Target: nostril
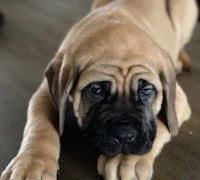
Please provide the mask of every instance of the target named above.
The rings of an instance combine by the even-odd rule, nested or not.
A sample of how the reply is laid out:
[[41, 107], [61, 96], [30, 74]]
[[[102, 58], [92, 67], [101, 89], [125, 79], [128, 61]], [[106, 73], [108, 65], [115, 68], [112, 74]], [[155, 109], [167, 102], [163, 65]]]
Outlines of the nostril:
[[134, 141], [135, 137], [134, 132], [130, 131], [132, 132], [125, 132], [127, 131], [122, 132], [118, 132], [120, 131], [116, 132], [114, 137], [114, 141], [119, 144], [120, 143], [130, 143]]
[[115, 138], [114, 137], [114, 141], [118, 144], [120, 144], [120, 143], [119, 139]]
[[130, 143], [134, 141], [135, 137], [134, 136], [132, 138], [128, 138], [124, 141], [127, 143]]

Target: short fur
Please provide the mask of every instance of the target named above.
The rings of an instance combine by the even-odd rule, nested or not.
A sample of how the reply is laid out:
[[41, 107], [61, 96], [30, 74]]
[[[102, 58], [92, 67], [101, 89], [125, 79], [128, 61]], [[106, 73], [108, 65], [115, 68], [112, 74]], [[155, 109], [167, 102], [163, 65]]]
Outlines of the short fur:
[[152, 147], [147, 154], [139, 155], [133, 155], [120, 153], [112, 157], [101, 155], [98, 161], [98, 173], [108, 180], [119, 179], [125, 180], [134, 179], [146, 180], [152, 178], [154, 160], [160, 152], [165, 143], [169, 141], [172, 135], [176, 135], [181, 124], [190, 117], [191, 111], [185, 94], [179, 85], [176, 80], [176, 71], [180, 72], [182, 66], [188, 68], [189, 61], [185, 61], [186, 55], [182, 53], [184, 46], [190, 39], [195, 23], [197, 16], [197, 8], [194, 0], [96, 0], [93, 4], [92, 12], [75, 25], [69, 32], [60, 47], [54, 58], [50, 63], [46, 71], [46, 76], [38, 89], [31, 99], [29, 104], [28, 113], [28, 118], [21, 147], [18, 154], [10, 163], [2, 174], [1, 179], [3, 180], [16, 179], [42, 179], [55, 180], [57, 175], [59, 152], [60, 154], [60, 147], [59, 136], [63, 133], [65, 116], [69, 107], [74, 110], [78, 125], [82, 128], [87, 125], [84, 121], [88, 119], [87, 110], [88, 106], [81, 92], [91, 83], [96, 82], [109, 81], [112, 85], [110, 91], [112, 95], [116, 94], [124, 100], [131, 96], [131, 90], [138, 90], [138, 82], [142, 79], [153, 85], [157, 93], [155, 98], [149, 111], [153, 114], [157, 128], [156, 136]]

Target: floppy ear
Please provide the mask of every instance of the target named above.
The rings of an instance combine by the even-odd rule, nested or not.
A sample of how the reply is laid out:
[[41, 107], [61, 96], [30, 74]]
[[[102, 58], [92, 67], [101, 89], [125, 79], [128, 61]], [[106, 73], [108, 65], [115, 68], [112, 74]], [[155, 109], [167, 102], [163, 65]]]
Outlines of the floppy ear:
[[63, 60], [63, 57], [60, 53], [58, 56], [57, 54], [47, 67], [46, 70], [45, 74], [48, 82], [49, 92], [52, 102], [54, 106], [58, 111], [59, 109], [59, 100], [60, 96], [59, 87], [59, 80], [60, 72]]
[[68, 99], [68, 97], [72, 88], [74, 80], [73, 79], [73, 74], [72, 76], [73, 71], [69, 63], [66, 59], [65, 55], [60, 53], [59, 55], [58, 53], [48, 66], [45, 74], [48, 82], [49, 92], [52, 102], [53, 103], [55, 108], [58, 110], [59, 114], [59, 127], [60, 135], [62, 134], [64, 129], [64, 125], [66, 109], [66, 102]]
[[176, 86], [176, 73], [175, 68], [171, 59], [167, 53], [165, 52], [163, 52], [164, 59], [165, 65], [162, 69], [160, 73], [160, 77], [162, 82], [163, 90], [163, 100], [161, 112], [164, 113], [164, 117], [166, 120], [169, 130], [172, 135], [176, 135], [178, 132], [178, 122], [175, 107]]

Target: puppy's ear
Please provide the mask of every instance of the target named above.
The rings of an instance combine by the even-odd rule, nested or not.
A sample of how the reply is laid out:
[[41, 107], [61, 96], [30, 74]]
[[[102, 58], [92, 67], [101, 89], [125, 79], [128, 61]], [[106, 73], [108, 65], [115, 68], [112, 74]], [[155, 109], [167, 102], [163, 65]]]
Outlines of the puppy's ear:
[[68, 99], [68, 97], [73, 86], [73, 81], [74, 83], [73, 76], [73, 70], [70, 65], [69, 60], [68, 62], [65, 56], [66, 55], [59, 53], [61, 54], [57, 54], [47, 67], [46, 72], [45, 74], [48, 82], [49, 92], [52, 102], [53, 103], [55, 108], [58, 110], [59, 114], [59, 124], [60, 134], [62, 134], [63, 133], [65, 116], [66, 110], [66, 102]]
[[163, 113], [168, 127], [170, 132], [172, 135], [176, 135], [178, 132], [178, 122], [175, 107], [176, 86], [176, 73], [175, 68], [171, 59], [167, 53], [163, 51], [164, 61], [165, 62], [160, 73], [160, 76], [163, 88], [163, 101], [162, 106], [161, 113]]
[[48, 82], [49, 92], [52, 102], [57, 110], [59, 109], [59, 100], [60, 96], [59, 87], [59, 80], [60, 72], [63, 60], [63, 57], [60, 53], [58, 56], [57, 54], [47, 67], [46, 70], [45, 74]]

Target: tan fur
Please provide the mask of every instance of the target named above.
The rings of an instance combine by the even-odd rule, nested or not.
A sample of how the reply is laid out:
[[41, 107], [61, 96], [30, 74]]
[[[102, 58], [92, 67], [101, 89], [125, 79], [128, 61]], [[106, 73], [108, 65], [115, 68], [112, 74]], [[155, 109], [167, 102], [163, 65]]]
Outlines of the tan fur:
[[[160, 152], [165, 143], [169, 141], [172, 134], [176, 134], [181, 124], [190, 117], [191, 111], [186, 97], [183, 91], [176, 81], [175, 76], [175, 70], [180, 71], [180, 61], [178, 61], [179, 53], [183, 47], [190, 39], [197, 15], [197, 9], [194, 0], [145, 0], [96, 0], [93, 5], [93, 10], [89, 15], [84, 18], [71, 29], [61, 45], [55, 57], [48, 66], [46, 73], [46, 77], [37, 91], [31, 99], [28, 111], [28, 118], [24, 133], [24, 137], [18, 154], [11, 162], [2, 174], [1, 179], [6, 180], [13, 179], [17, 180], [25, 178], [55, 180], [60, 149], [59, 134], [62, 134], [64, 126], [64, 116], [66, 109], [66, 101], [69, 101], [73, 107], [80, 127], [82, 126], [82, 119], [88, 108], [83, 106], [80, 91], [88, 84], [95, 81], [107, 80], [112, 82], [112, 92], [128, 96], [130, 87], [137, 90], [137, 83], [138, 79], [142, 78], [146, 79], [156, 87], [158, 94], [153, 106], [155, 115], [159, 115], [161, 109], [166, 109], [166, 120], [157, 118], [157, 126], [158, 132], [152, 149], [148, 154], [140, 156], [120, 154], [114, 157], [110, 157], [100, 156], [98, 162], [98, 173], [108, 180], [128, 180], [133, 179], [146, 180], [151, 179], [153, 172], [153, 164], [155, 159]], [[79, 76], [76, 88], [72, 90], [73, 85], [76, 81]], [[164, 97], [166, 100], [166, 104], [162, 104]], [[58, 122], [58, 112], [60, 119]]]

